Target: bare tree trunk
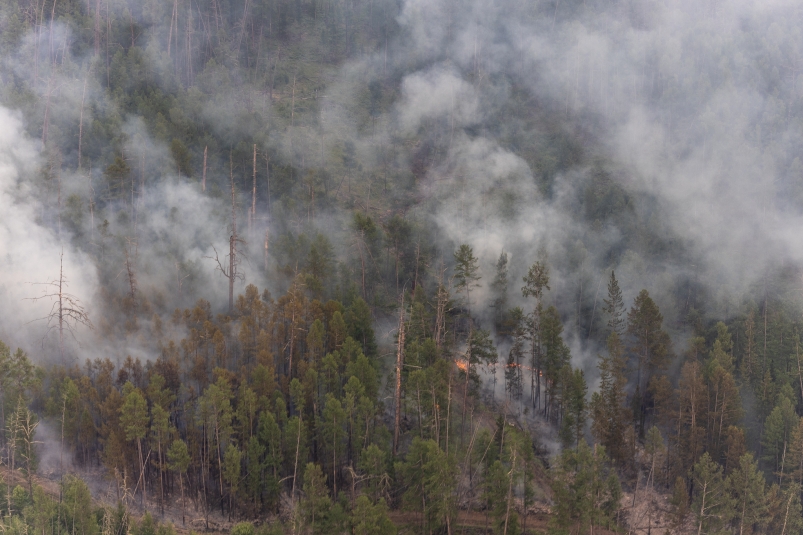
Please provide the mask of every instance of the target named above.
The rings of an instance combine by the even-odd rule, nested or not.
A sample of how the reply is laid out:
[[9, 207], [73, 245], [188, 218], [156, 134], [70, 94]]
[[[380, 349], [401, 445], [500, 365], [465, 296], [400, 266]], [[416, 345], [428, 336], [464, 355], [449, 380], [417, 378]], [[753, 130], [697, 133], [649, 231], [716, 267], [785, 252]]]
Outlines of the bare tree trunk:
[[446, 432], [446, 436], [445, 453], [449, 454], [448, 453], [449, 449], [449, 442], [450, 420], [451, 392], [452, 371], [450, 367], [449, 374], [449, 378], [447, 400], [448, 398], [447, 405]]
[[399, 440], [401, 409], [401, 375], [404, 357], [405, 334], [404, 315], [404, 297], [402, 293], [399, 320], [398, 342], [397, 351], [396, 374], [395, 408], [394, 425], [393, 456], [397, 454]]
[[94, 52], [96, 56], [99, 55], [100, 43], [100, 6], [101, 0], [96, 0], [95, 10], [94, 27]]
[[206, 188], [206, 182], [207, 160], [207, 156], [208, 146], [205, 146], [204, 151], [203, 163], [202, 178], [202, 192], [205, 192]]
[[295, 456], [293, 477], [293, 481], [291, 495], [291, 501], [295, 504], [295, 497], [297, 474], [298, 460], [299, 456], [300, 446], [300, 439], [303, 422], [299, 413], [299, 424], [297, 440], [297, 444]]
[[143, 490], [142, 499], [143, 506], [146, 510], [147, 506], [147, 499], [146, 480], [144, 471], [145, 469], [145, 464], [142, 456], [141, 439], [137, 439], [139, 462], [140, 460], [140, 478], [142, 482], [142, 492]]
[[176, 0], [174, 0], [173, 5], [173, 9], [171, 15], [170, 28], [169, 28], [167, 52], [168, 58], [171, 58], [171, 47], [173, 36], [173, 32], [174, 24], [177, 14], [177, 9]]
[[185, 525], [186, 510], [185, 495], [184, 496], [183, 481], [182, 475], [183, 474], [179, 473], [179, 478], [181, 494], [182, 504], [182, 525]]
[[80, 172], [82, 165], [82, 142], [83, 124], [83, 120], [85, 101], [86, 92], [88, 77], [88, 73], [85, 79], [83, 89], [81, 106], [79, 122], [79, 129], [78, 152], [78, 168]]
[[233, 165], [230, 153], [230, 177], [231, 193], [232, 215], [232, 233], [230, 237], [229, 273], [229, 313], [233, 312], [234, 304], [234, 282], [236, 275], [236, 257], [237, 227], [236, 212], [235, 191], [233, 177]]
[[63, 365], [64, 363], [64, 316], [63, 293], [64, 278], [63, 273], [63, 250], [60, 256], [60, 271], [58, 291], [58, 296], [59, 308], [58, 312], [59, 332], [59, 341], [60, 357]]
[[505, 519], [503, 533], [503, 535], [507, 535], [511, 504], [513, 500], [513, 473], [515, 469], [516, 457], [517, 451], [514, 447], [512, 463], [511, 464], [511, 469], [509, 475], [509, 487], [507, 499], [507, 503]]
[[257, 154], [256, 149], [256, 143], [253, 146], [253, 167], [252, 198], [252, 202], [250, 218], [250, 230], [253, 234], [253, 228], [255, 223], [256, 211], [256, 158]]

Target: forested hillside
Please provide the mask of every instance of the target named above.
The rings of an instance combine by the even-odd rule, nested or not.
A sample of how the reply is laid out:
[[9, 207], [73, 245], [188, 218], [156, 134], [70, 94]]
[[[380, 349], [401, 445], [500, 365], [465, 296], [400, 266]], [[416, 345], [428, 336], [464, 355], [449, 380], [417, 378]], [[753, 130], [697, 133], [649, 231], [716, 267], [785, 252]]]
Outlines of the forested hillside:
[[801, 82], [803, 8], [795, 2], [577, 0], [0, 0], [0, 504], [0, 530], [16, 534], [145, 535], [180, 532], [384, 534], [664, 532], [798, 534], [803, 532], [803, 282], [803, 163], [803, 97]]

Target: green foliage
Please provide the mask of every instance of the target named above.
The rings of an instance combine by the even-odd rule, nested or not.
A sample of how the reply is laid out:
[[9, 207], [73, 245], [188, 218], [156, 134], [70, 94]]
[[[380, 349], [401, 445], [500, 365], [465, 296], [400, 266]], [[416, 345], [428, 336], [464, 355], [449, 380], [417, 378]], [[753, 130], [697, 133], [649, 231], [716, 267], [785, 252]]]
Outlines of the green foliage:
[[762, 457], [765, 461], [769, 462], [775, 472], [782, 469], [783, 457], [794, 431], [798, 427], [799, 419], [789, 398], [785, 396], [780, 396], [779, 402], [767, 418], [764, 425], [764, 430], [761, 441], [764, 453]]
[[395, 535], [398, 531], [387, 515], [387, 507], [384, 500], [380, 500], [374, 505], [367, 496], [362, 495], [357, 498], [352, 514], [352, 533], [355, 535]]
[[569, 365], [565, 365], [561, 373], [561, 383], [563, 387], [562, 397], [563, 413], [559, 435], [564, 448], [568, 448], [579, 445], [585, 426], [587, 414], [586, 399], [587, 385], [583, 371], [579, 369], [574, 369]]
[[759, 472], [757, 464], [750, 453], [746, 453], [739, 460], [739, 464], [727, 478], [726, 485], [732, 501], [733, 513], [733, 520], [738, 532], [750, 532], [754, 526], [759, 526], [766, 523], [767, 519], [766, 485], [763, 475]]
[[437, 530], [444, 527], [453, 520], [456, 510], [454, 491], [457, 484], [457, 465], [454, 457], [440, 449], [437, 443], [432, 440], [425, 440], [415, 437], [403, 461], [396, 464], [396, 470], [407, 488], [403, 496], [403, 505], [410, 510], [420, 510], [424, 517], [427, 529]]
[[319, 465], [312, 463], [308, 463], [304, 472], [304, 479], [303, 488], [304, 496], [300, 505], [303, 516], [304, 524], [309, 527], [312, 533], [327, 533], [327, 524], [328, 516], [331, 512], [332, 504], [326, 485], [326, 478]]
[[692, 496], [691, 511], [695, 519], [695, 525], [699, 531], [707, 533], [717, 532], [731, 519], [733, 503], [731, 497], [728, 493], [721, 465], [713, 461], [706, 451], [692, 469], [691, 477], [694, 484]]
[[549, 268], [545, 261], [539, 260], [530, 266], [527, 275], [522, 279], [525, 284], [522, 288], [522, 295], [525, 297], [533, 297], [540, 302], [544, 289], [549, 290]]
[[365, 301], [361, 298], [357, 298], [352, 304], [347, 311], [344, 319], [348, 327], [348, 332], [350, 336], [361, 344], [363, 353], [371, 359], [376, 358], [377, 354], [377, 345], [374, 331], [372, 325], [373, 322], [370, 309]]
[[233, 525], [230, 531], [230, 535], [255, 535], [256, 531], [253, 523], [249, 522], [239, 522]]
[[613, 528], [621, 496], [621, 489], [615, 472], [610, 469], [604, 448], [598, 446], [593, 450], [582, 440], [576, 449], [564, 451], [558, 458], [552, 472], [552, 486], [556, 503], [554, 515], [550, 520], [550, 531], [554, 533], [568, 533], [576, 525], [582, 533], [594, 526]]
[[470, 290], [479, 286], [478, 282], [481, 277], [479, 273], [478, 259], [474, 255], [472, 247], [467, 244], [461, 244], [453, 254], [455, 263], [454, 272], [454, 286], [456, 293], [465, 292], [466, 296], [466, 306], [470, 312], [471, 307], [470, 294]]
[[611, 276], [607, 284], [608, 296], [604, 301], [605, 305], [602, 310], [608, 315], [607, 326], [611, 334], [615, 333], [620, 338], [624, 335], [626, 327], [626, 321], [624, 316], [625, 306], [620, 287], [613, 271], [611, 271]]
[[[100, 531], [96, 516], [94, 515], [91, 500], [91, 495], [88, 487], [84, 481], [74, 476], [68, 474], [64, 478], [61, 486], [62, 500], [60, 505], [61, 511], [59, 515], [62, 523], [62, 529], [71, 534], [99, 535]], [[135, 535], [146, 535], [138, 533]]]
[[129, 382], [124, 386], [123, 399], [123, 403], [120, 409], [120, 419], [127, 440], [140, 440], [145, 437], [149, 420], [148, 415], [147, 403], [141, 391]]
[[598, 367], [600, 374], [599, 390], [591, 395], [590, 410], [592, 421], [591, 431], [594, 436], [610, 455], [613, 462], [619, 466], [623, 466], [628, 457], [629, 453], [625, 439], [625, 431], [630, 418], [626, 404], [626, 390], [627, 378], [625, 374], [626, 366], [623, 354], [623, 349], [617, 333], [613, 331], [608, 338], [608, 344], [607, 355], [599, 357]]

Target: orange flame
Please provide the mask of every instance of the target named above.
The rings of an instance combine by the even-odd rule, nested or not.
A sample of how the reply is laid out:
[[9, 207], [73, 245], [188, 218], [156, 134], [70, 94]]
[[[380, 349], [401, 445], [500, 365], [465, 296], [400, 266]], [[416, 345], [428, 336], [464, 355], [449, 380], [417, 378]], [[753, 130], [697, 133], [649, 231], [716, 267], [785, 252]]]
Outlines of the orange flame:
[[468, 371], [468, 366], [467, 362], [459, 360], [455, 360], [455, 362], [458, 368], [459, 368], [464, 372]]

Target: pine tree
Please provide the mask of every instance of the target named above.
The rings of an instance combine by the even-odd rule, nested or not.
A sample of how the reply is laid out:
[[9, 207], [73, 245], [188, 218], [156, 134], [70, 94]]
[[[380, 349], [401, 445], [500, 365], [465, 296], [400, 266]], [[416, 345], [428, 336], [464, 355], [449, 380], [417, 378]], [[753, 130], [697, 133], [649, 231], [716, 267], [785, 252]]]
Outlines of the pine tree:
[[691, 474], [694, 484], [694, 490], [691, 511], [695, 516], [698, 535], [705, 533], [716, 533], [723, 526], [729, 522], [732, 515], [732, 504], [723, 478], [721, 465], [712, 460], [708, 453], [704, 453], [693, 469]]
[[500, 255], [496, 265], [496, 274], [491, 286], [494, 296], [491, 305], [494, 311], [494, 323], [497, 333], [501, 334], [503, 333], [507, 334], [508, 328], [505, 321], [508, 308], [508, 288], [509, 284], [508, 277], [508, 257], [507, 253], [503, 251]]
[[304, 482], [303, 487], [304, 497], [300, 504], [301, 513], [304, 525], [309, 526], [312, 533], [326, 533], [319, 527], [315, 527], [325, 523], [326, 517], [330, 511], [332, 504], [328, 489], [326, 485], [326, 477], [321, 469], [320, 465], [313, 463], [307, 463], [304, 473]]
[[[545, 289], [549, 291], [549, 269], [544, 258], [532, 264], [523, 280], [525, 285], [521, 289], [523, 297], [534, 297], [536, 302], [534, 308], [528, 315], [528, 334], [531, 345], [530, 357], [531, 377], [530, 393], [533, 409], [540, 405], [541, 393], [541, 378], [544, 367], [541, 343], [541, 321], [542, 309], [541, 300]], [[544, 408], [546, 412], [546, 403]]]
[[766, 484], [762, 473], [758, 471], [758, 466], [751, 453], [745, 453], [739, 460], [738, 465], [728, 477], [726, 483], [733, 505], [735, 532], [740, 534], [752, 532], [753, 526], [763, 524], [767, 519], [767, 507], [765, 495]]
[[521, 398], [523, 392], [522, 377], [522, 362], [525, 357], [526, 329], [524, 314], [520, 308], [516, 307], [510, 311], [511, 323], [513, 326], [513, 342], [509, 351], [507, 362], [505, 369], [505, 384], [506, 390], [510, 399], [517, 400]]
[[637, 370], [636, 391], [634, 397], [636, 403], [635, 410], [636, 426], [639, 436], [643, 435], [646, 417], [649, 404], [647, 400], [647, 387], [652, 376], [665, 370], [671, 358], [671, 342], [669, 336], [662, 328], [663, 318], [657, 306], [651, 298], [646, 290], [642, 290], [636, 298], [632, 307], [628, 314], [628, 334], [631, 340], [630, 350], [637, 360]]
[[615, 333], [621, 338], [624, 334], [626, 329], [625, 306], [620, 288], [613, 270], [607, 286], [608, 292], [608, 298], [604, 300], [605, 305], [602, 310], [608, 314], [608, 319], [607, 326], [610, 333]]
[[[558, 402], [558, 395], [561, 390], [561, 371], [571, 360], [570, 350], [562, 339], [563, 325], [558, 312], [554, 306], [550, 306], [543, 314], [540, 320], [540, 336], [543, 349], [543, 374], [546, 386], [544, 410], [544, 416], [549, 417], [551, 411]], [[558, 417], [554, 413], [552, 417]]]
[[558, 458], [552, 470], [552, 480], [551, 484], [554, 495], [555, 505], [550, 523], [551, 531], [559, 533], [568, 533], [571, 527], [573, 533], [591, 533], [594, 526], [613, 528], [621, 497], [621, 488], [615, 472], [610, 469], [604, 447], [598, 446], [593, 450], [582, 440], [576, 449], [566, 449]]
[[786, 463], [786, 458], [792, 437], [799, 424], [800, 419], [795, 412], [794, 405], [788, 397], [780, 394], [778, 403], [766, 419], [761, 440], [763, 451], [762, 460], [771, 463], [774, 472], [777, 472], [782, 481], [785, 472], [797, 468]]
[[755, 388], [757, 385], [761, 376], [761, 370], [758, 362], [755, 338], [755, 325], [754, 312], [752, 309], [748, 314], [744, 322], [744, 335], [745, 339], [744, 346], [740, 368], [740, 374], [743, 382]]
[[563, 393], [562, 397], [563, 413], [559, 434], [564, 447], [577, 447], [581, 440], [586, 421], [587, 413], [586, 401], [587, 385], [583, 371], [572, 367], [567, 364], [561, 374], [561, 381], [563, 385]]
[[181, 494], [182, 506], [182, 524], [185, 524], [186, 510], [184, 495], [184, 477], [190, 464], [191, 460], [186, 443], [180, 439], [175, 439], [167, 452], [168, 464], [169, 469], [177, 473], [179, 477], [179, 482]]
[[450, 533], [457, 506], [454, 491], [457, 485], [458, 470], [454, 456], [446, 453], [432, 440], [425, 440], [415, 437], [403, 462], [396, 464], [396, 470], [407, 489], [403, 496], [403, 503], [406, 509], [421, 510], [426, 531], [437, 532], [444, 528]]
[[461, 244], [454, 253], [455, 266], [454, 271], [455, 290], [458, 292], [465, 292], [465, 301], [468, 313], [469, 323], [471, 323], [471, 301], [470, 294], [471, 290], [479, 286], [478, 280], [480, 280], [478, 260], [473, 253], [473, 249], [467, 244]]
[[136, 441], [139, 460], [140, 474], [140, 478], [142, 485], [142, 500], [144, 504], [147, 498], [144, 473], [145, 465], [142, 450], [142, 439], [146, 436], [148, 425], [148, 416], [147, 403], [140, 390], [136, 388], [129, 381], [124, 386], [123, 403], [120, 409], [120, 422], [123, 428], [125, 434], [126, 440], [132, 441]]
[[592, 421], [592, 433], [598, 442], [603, 445], [610, 454], [611, 459], [619, 466], [623, 466], [629, 454], [625, 441], [625, 432], [627, 423], [630, 419], [629, 411], [626, 405], [626, 392], [627, 378], [625, 374], [626, 364], [623, 354], [623, 348], [618, 335], [615, 331], [609, 335], [607, 354], [599, 357], [600, 386], [598, 391], [593, 393], [590, 405]]

